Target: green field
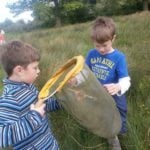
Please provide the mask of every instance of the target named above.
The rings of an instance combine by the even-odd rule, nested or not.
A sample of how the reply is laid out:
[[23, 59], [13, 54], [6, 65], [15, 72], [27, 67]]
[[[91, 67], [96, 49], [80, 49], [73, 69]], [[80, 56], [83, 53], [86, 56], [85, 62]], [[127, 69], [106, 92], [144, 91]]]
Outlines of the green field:
[[[144, 12], [142, 13], [137, 13], [132, 15], [126, 16], [113, 17], [117, 25], [117, 36], [114, 47], [118, 48], [126, 54], [128, 62], [130, 76], [131, 76], [132, 85], [130, 89], [127, 94], [128, 104], [128, 133], [124, 137], [120, 137], [121, 144], [123, 150], [150, 150], [150, 12]], [[40, 89], [51, 75], [65, 62], [72, 57], [76, 55], [81, 55], [85, 56], [89, 49], [94, 48], [89, 36], [90, 29], [92, 22], [88, 22], [81, 24], [71, 25], [59, 28], [54, 28], [41, 30], [37, 30], [32, 32], [17, 34], [6, 33], [7, 40], [14, 39], [20, 39], [31, 44], [40, 50], [42, 57], [40, 66], [41, 72], [40, 76], [36, 83], [37, 87]], [[91, 133], [81, 126], [64, 110], [50, 114], [53, 130], [62, 150], [84, 150], [88, 149], [97, 150], [108, 150], [108, 145], [105, 139], [99, 137]], [[1, 81], [4, 75], [4, 73], [0, 70], [0, 75]], [[2, 82], [1, 84], [1, 92], [2, 90]]]

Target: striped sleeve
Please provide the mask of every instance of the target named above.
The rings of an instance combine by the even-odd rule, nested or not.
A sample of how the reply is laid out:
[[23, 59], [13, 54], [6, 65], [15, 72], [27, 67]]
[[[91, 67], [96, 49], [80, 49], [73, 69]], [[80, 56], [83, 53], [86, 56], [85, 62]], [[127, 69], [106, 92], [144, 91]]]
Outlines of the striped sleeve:
[[15, 144], [20, 141], [31, 135], [41, 126], [42, 122], [42, 118], [38, 112], [34, 111], [28, 111], [30, 112], [16, 121], [12, 122], [4, 121], [3, 117], [4, 118], [2, 113], [0, 113], [0, 148], [4, 148], [9, 146], [13, 144]]
[[49, 111], [55, 111], [61, 109], [62, 109], [62, 107], [59, 103], [55, 97], [53, 97], [49, 98], [46, 102], [46, 110]]

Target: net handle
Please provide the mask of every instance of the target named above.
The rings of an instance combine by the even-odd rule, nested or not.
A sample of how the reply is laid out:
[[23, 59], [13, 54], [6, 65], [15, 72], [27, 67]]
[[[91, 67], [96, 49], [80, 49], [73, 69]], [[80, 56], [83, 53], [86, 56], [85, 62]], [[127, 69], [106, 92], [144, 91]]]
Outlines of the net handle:
[[83, 68], [84, 64], [84, 60], [83, 56], [79, 55], [80, 56], [76, 56], [67, 61], [61, 68], [57, 70], [55, 74], [48, 80], [39, 93], [39, 96], [38, 97], [40, 101], [45, 101], [49, 95], [49, 90], [55, 83], [60, 77], [64, 72], [67, 69], [73, 65], [76, 65], [70, 70], [72, 71], [68, 72], [64, 79], [59, 85], [54, 92], [55, 93], [60, 91], [67, 81], [78, 74]]

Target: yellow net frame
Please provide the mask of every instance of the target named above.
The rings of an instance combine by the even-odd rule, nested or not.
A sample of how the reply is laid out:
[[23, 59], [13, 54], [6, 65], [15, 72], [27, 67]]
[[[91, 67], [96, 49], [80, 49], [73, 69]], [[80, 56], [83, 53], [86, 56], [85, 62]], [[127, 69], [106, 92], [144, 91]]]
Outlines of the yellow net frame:
[[[65, 84], [69, 80], [73, 77], [77, 75], [83, 68], [84, 64], [84, 60], [83, 56], [79, 55], [80, 56], [76, 56], [71, 59], [68, 60], [61, 68], [57, 70], [55, 74], [48, 80], [39, 93], [39, 94], [38, 98], [43, 101], [47, 99], [49, 97], [55, 93], [60, 91]], [[66, 75], [63, 81], [59, 83], [59, 85], [53, 93], [49, 93], [49, 92], [51, 88], [62, 75], [65, 71], [66, 70], [72, 66], [73, 66], [74, 64], [74, 66]]]

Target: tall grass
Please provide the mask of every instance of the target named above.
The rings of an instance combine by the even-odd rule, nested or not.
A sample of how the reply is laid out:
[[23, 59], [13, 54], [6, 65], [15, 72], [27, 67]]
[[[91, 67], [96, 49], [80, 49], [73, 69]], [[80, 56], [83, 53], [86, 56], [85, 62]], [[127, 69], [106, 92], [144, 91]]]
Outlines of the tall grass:
[[[150, 43], [150, 12], [146, 12], [127, 16], [114, 17], [118, 30], [117, 37], [114, 46], [121, 50], [126, 54], [128, 62], [130, 75], [132, 80], [132, 86], [127, 94], [128, 104], [128, 132], [126, 136], [120, 138], [121, 143], [123, 150], [149, 150], [150, 148], [150, 82]], [[40, 89], [51, 75], [64, 63], [70, 58], [76, 55], [81, 55], [85, 56], [88, 50], [94, 46], [90, 41], [89, 34], [92, 21], [87, 23], [72, 25], [64, 27], [42, 30], [38, 30], [33, 32], [14, 35], [8, 35], [8, 39], [13, 39], [18, 38], [26, 42], [30, 43], [34, 46], [40, 50], [42, 58], [40, 66], [41, 70], [41, 74], [39, 78], [36, 83], [39, 89]], [[50, 116], [54, 133], [59, 143], [62, 150], [84, 150], [88, 149], [99, 150], [107, 150], [108, 146], [106, 140], [95, 135], [94, 135], [81, 126], [65, 111], [60, 111], [52, 114]], [[0, 73], [1, 78], [4, 75]]]

